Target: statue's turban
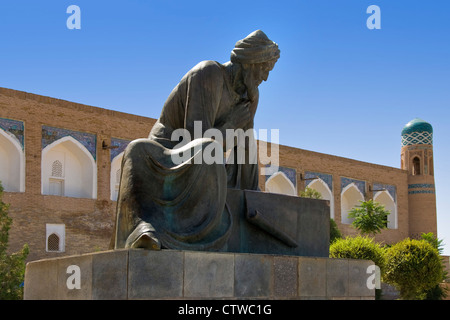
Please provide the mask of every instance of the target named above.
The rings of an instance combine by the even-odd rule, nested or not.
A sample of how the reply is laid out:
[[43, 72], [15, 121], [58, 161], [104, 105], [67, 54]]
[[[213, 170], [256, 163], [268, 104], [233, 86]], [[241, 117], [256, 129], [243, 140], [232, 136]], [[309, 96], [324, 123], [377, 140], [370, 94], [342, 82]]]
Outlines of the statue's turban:
[[246, 64], [252, 64], [266, 62], [271, 60], [278, 59], [280, 55], [280, 51], [277, 44], [269, 39], [264, 32], [260, 30], [256, 30], [250, 34], [245, 38], [236, 42], [235, 47], [231, 53], [231, 61]]

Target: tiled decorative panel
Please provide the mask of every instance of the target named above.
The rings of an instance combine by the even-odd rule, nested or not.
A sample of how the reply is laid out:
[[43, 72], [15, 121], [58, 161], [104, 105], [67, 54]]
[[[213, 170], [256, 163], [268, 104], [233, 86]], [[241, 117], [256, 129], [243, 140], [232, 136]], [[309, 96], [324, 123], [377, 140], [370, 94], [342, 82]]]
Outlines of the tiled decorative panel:
[[409, 184], [408, 187], [408, 189], [425, 188], [433, 188], [434, 190], [435, 186], [434, 184]]
[[[297, 187], [296, 176], [296, 170], [291, 168], [279, 166], [278, 169], [278, 171], [283, 172], [286, 176], [292, 183], [295, 186], [293, 187]], [[266, 175], [266, 181], [272, 176]], [[266, 165], [266, 167], [269, 167], [269, 165]]]
[[13, 135], [18, 141], [22, 147], [23, 150], [24, 146], [24, 123], [21, 121], [8, 119], [0, 118], [0, 128], [4, 130], [4, 131]]
[[59, 128], [47, 126], [42, 126], [42, 149], [43, 149], [50, 144], [64, 137], [69, 136], [73, 138], [82, 144], [91, 154], [96, 161], [96, 151], [97, 139], [95, 134], [88, 133]]
[[397, 203], [397, 197], [396, 190], [396, 186], [385, 184], [375, 183], [373, 184], [373, 188], [374, 194], [379, 191], [376, 190], [386, 190], [391, 195], [394, 200], [395, 203]]
[[408, 194], [435, 194], [435, 185], [433, 184], [409, 184], [408, 187]]
[[435, 190], [411, 190], [413, 191], [408, 191], [408, 194], [435, 194]]
[[131, 141], [117, 138], [111, 138], [111, 146], [116, 148], [112, 148], [111, 150], [110, 157], [111, 162], [117, 155], [124, 151], [127, 146]]
[[350, 184], [353, 183], [354, 183], [360, 192], [365, 196], [366, 192], [366, 182], [364, 181], [354, 179], [343, 177], [341, 177], [341, 191]]
[[306, 171], [304, 175], [305, 183], [305, 188], [311, 183], [315, 180], [308, 180], [310, 179], [319, 178], [326, 183], [330, 190], [334, 190], [332, 188], [332, 176], [333, 175], [329, 174], [314, 172]]
[[419, 144], [425, 144], [432, 145], [433, 143], [433, 133], [424, 131], [426, 132], [413, 132], [409, 134], [406, 134], [402, 135], [402, 146], [414, 145]]

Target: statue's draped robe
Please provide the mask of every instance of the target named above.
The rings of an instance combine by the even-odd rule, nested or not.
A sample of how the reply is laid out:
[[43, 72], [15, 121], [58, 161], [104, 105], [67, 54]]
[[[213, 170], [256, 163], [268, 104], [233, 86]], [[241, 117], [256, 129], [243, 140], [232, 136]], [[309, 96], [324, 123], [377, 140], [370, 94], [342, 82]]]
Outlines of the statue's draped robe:
[[[129, 248], [142, 234], [148, 232], [153, 234], [165, 248], [200, 250], [220, 250], [226, 243], [232, 227], [232, 220], [226, 205], [227, 187], [256, 190], [258, 186], [258, 164], [239, 164], [235, 163], [225, 165], [220, 163], [206, 164], [196, 164], [190, 159], [179, 164], [172, 159], [183, 152], [191, 152], [192, 156], [208, 147], [212, 148], [217, 142], [211, 139], [194, 137], [194, 121], [201, 121], [202, 133], [211, 128], [216, 128], [226, 124], [226, 116], [237, 103], [246, 99], [246, 95], [241, 96], [233, 90], [230, 76], [223, 65], [212, 61], [205, 61], [200, 63], [186, 74], [170, 94], [157, 121], [151, 131], [148, 139], [133, 140], [124, 151], [121, 180], [117, 205], [115, 234], [112, 240], [113, 248]], [[171, 141], [172, 131], [185, 128], [191, 135], [192, 142], [179, 149], [180, 141]], [[252, 120], [243, 130], [253, 128]], [[252, 107], [256, 110], [257, 99]]]

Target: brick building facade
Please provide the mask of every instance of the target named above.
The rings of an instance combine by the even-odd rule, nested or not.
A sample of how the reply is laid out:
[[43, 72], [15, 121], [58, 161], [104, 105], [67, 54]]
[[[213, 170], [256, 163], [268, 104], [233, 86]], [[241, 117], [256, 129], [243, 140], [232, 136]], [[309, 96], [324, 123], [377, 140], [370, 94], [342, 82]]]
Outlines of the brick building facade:
[[[147, 137], [155, 119], [94, 107], [0, 87], [0, 178], [5, 189], [3, 201], [10, 204], [10, 216], [14, 219], [10, 235], [10, 251], [18, 251], [25, 242], [30, 246], [29, 260], [91, 252], [108, 248], [113, 230], [121, 154], [128, 142], [137, 138]], [[437, 233], [436, 210], [433, 170], [432, 129], [429, 124], [416, 120], [407, 125], [402, 133], [401, 168], [395, 168], [279, 145], [279, 171], [269, 176], [260, 176], [260, 189], [266, 191], [297, 195], [307, 186], [317, 190], [330, 202], [330, 214], [344, 235], [357, 234], [347, 215], [348, 211], [362, 200], [372, 199], [383, 204], [390, 211], [388, 227], [376, 236], [376, 240], [391, 243], [425, 232]]]

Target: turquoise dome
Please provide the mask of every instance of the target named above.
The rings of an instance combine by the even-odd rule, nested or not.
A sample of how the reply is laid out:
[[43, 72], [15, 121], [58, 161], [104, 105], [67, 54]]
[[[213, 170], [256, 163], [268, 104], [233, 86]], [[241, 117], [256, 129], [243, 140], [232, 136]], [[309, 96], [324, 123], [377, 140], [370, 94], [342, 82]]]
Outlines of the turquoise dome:
[[402, 146], [408, 145], [419, 144], [432, 144], [432, 140], [433, 130], [432, 126], [427, 122], [419, 118], [415, 118], [406, 124], [401, 133], [402, 137]]
[[412, 132], [424, 132], [433, 133], [433, 130], [432, 125], [422, 119], [416, 118], [406, 124], [402, 131], [402, 135], [414, 133]]

